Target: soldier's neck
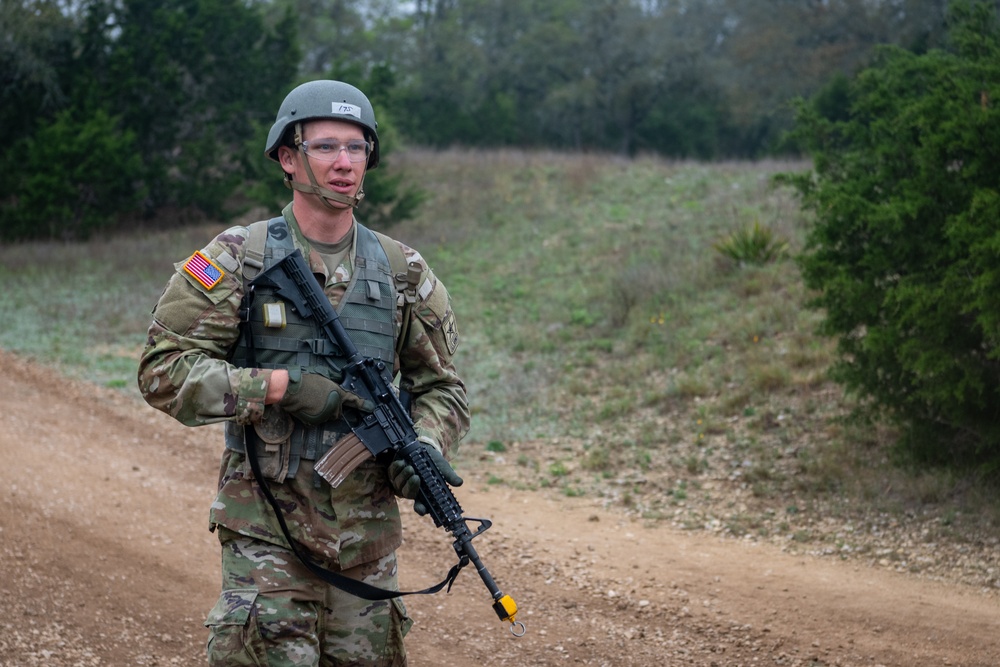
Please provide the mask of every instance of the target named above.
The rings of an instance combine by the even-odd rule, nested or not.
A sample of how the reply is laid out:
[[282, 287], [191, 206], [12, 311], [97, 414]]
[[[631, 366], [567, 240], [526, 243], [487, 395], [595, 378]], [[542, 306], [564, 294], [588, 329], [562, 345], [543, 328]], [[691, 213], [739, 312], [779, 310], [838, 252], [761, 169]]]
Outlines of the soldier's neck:
[[351, 231], [353, 223], [353, 208], [349, 207], [333, 210], [329, 209], [324, 206], [320, 209], [313, 207], [298, 207], [293, 204], [293, 210], [296, 220], [303, 235], [310, 239], [323, 243], [334, 244], [342, 240]]

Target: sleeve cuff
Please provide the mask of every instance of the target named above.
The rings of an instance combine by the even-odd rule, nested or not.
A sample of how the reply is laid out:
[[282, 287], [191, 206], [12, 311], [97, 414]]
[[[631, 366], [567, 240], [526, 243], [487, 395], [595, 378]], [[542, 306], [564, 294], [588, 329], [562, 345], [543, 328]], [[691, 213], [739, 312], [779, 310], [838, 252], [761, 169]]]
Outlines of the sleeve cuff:
[[440, 453], [443, 453], [441, 447], [434, 439], [429, 436], [425, 435], [419, 435], [417, 440], [425, 445], [434, 449]]
[[262, 418], [265, 405], [265, 399], [272, 371], [258, 368], [239, 369], [236, 405], [236, 421], [242, 424], [258, 422]]

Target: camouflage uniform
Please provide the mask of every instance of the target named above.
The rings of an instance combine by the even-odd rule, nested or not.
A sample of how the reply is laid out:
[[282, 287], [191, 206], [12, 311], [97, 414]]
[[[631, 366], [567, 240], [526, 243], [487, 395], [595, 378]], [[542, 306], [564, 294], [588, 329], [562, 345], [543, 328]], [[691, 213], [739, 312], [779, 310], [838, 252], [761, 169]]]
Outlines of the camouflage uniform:
[[[218, 529], [224, 552], [224, 593], [209, 618], [216, 654], [229, 641], [235, 621], [256, 618], [259, 632], [250, 637], [264, 640], [255, 650], [267, 652], [267, 661], [244, 663], [271, 665], [406, 664], [400, 640], [410, 624], [400, 603], [369, 603], [337, 591], [329, 591], [296, 562], [269, 505], [254, 481], [244, 454], [227, 448], [222, 457], [218, 494], [210, 509], [210, 528]], [[227, 361], [239, 338], [240, 308], [244, 290], [241, 269], [249, 233], [246, 227], [233, 227], [223, 232], [201, 251], [225, 272], [220, 281], [210, 289], [183, 270], [180, 262], [157, 304], [139, 367], [138, 382], [146, 402], [190, 426], [230, 421], [244, 426], [261, 420], [271, 370], [237, 367]], [[320, 565], [385, 586], [395, 586], [394, 552], [402, 540], [399, 510], [384, 468], [371, 459], [357, 468], [337, 489], [315, 482], [310, 461], [304, 461], [295, 477], [270, 484], [293, 537]], [[399, 244], [407, 261], [419, 263], [423, 269], [418, 301], [410, 312], [407, 337], [394, 364], [403, 385], [414, 398], [412, 412], [418, 435], [435, 443], [449, 457], [468, 428], [469, 415], [464, 386], [451, 361], [459, 339], [448, 293], [415, 250]], [[326, 656], [317, 663], [305, 648], [283, 658], [264, 648], [272, 643], [266, 630], [290, 623], [301, 628], [304, 610], [266, 598], [277, 589], [279, 598], [306, 587], [314, 593], [293, 596], [313, 608], [311, 630], [302, 631]], [[335, 307], [343, 296], [354, 267], [354, 248], [332, 274], [299, 230], [290, 205], [283, 212], [296, 245], [309, 260], [312, 270], [325, 278], [325, 292]], [[340, 637], [333, 627], [323, 631], [324, 623], [344, 612], [336, 597], [353, 598], [345, 604], [370, 620], [368, 628], [355, 628], [351, 637]], [[280, 617], [263, 622], [260, 618], [266, 608]], [[397, 333], [402, 325], [402, 308], [396, 307]], [[296, 619], [282, 618], [274, 610], [283, 609]], [[231, 657], [218, 664], [245, 664]], [[292, 580], [300, 589], [274, 582]], [[246, 638], [248, 629], [236, 627], [237, 633]], [[246, 613], [252, 601], [257, 612]], [[334, 653], [348, 647], [338, 659]]]

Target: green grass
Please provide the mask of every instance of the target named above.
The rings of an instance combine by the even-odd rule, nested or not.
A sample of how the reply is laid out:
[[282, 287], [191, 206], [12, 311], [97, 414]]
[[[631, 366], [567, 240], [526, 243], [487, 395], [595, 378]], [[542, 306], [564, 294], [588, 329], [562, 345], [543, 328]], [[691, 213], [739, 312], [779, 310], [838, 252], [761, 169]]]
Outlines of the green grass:
[[60, 367], [64, 372], [113, 387], [134, 387], [137, 357], [142, 347], [152, 308], [170, 273], [172, 264], [206, 242], [205, 236], [214, 232], [203, 229], [168, 233], [138, 233], [81, 244], [70, 244], [55, 242], [6, 245], [0, 248], [0, 347]]
[[[461, 342], [457, 362], [468, 387], [475, 421], [464, 447], [508, 455], [523, 479], [495, 477], [492, 483], [561, 488], [566, 495], [608, 494], [608, 479], [622, 486], [618, 502], [647, 516], [673, 516], [675, 505], [697, 501], [700, 480], [710, 477], [747, 485], [752, 501], [782, 508], [850, 494], [871, 503], [948, 502], [947, 484], [922, 476], [909, 488], [896, 475], [892, 500], [884, 492], [884, 449], [834, 421], [851, 407], [824, 375], [833, 358], [833, 343], [813, 336], [820, 315], [803, 307], [807, 298], [793, 258], [809, 226], [788, 190], [771, 187], [771, 174], [805, 167], [786, 163], [699, 164], [527, 152], [409, 151], [393, 158], [429, 195], [417, 218], [387, 231], [421, 251], [450, 290], [459, 319]], [[222, 223], [166, 232], [144, 230], [82, 244], [34, 243], [0, 247], [0, 346], [56, 366], [68, 373], [135, 394], [135, 367], [152, 308], [173, 267], [229, 224]], [[741, 533], [756, 530], [752, 518], [739, 516], [732, 524]], [[962, 496], [989, 503], [970, 491]]]
[[[754, 268], [750, 275], [721, 261], [715, 243], [734, 227], [761, 220], [783, 237], [801, 238], [804, 225], [788, 192], [771, 189], [768, 174], [791, 165], [734, 164], [712, 166], [549, 154], [452, 152], [406, 155], [405, 162], [434, 177], [425, 187], [433, 194], [423, 217], [397, 232], [431, 258], [435, 269], [446, 279], [461, 319], [464, 340], [459, 358], [477, 408], [473, 439], [506, 441], [561, 433], [567, 416], [575, 422], [635, 421], [635, 407], [666, 391], [685, 397], [713, 395], [737, 380], [770, 387], [794, 383], [763, 358], [741, 365], [756, 335], [760, 347], [786, 354], [795, 331], [813, 328], [816, 316], [801, 309], [797, 273], [789, 260]], [[818, 366], [827, 364], [827, 347], [814, 354]], [[678, 375], [665, 387], [662, 374], [670, 369]], [[759, 284], [755, 294], [745, 294], [747, 282]]]

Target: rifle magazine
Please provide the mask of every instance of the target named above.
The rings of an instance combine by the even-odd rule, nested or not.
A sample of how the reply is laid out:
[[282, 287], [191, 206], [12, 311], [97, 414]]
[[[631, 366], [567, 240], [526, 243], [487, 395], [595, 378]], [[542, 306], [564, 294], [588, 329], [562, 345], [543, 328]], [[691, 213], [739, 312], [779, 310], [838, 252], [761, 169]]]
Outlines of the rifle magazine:
[[338, 487], [360, 464], [372, 456], [365, 444], [352, 432], [335, 443], [324, 456], [317, 461], [314, 468], [317, 473], [334, 488]]

